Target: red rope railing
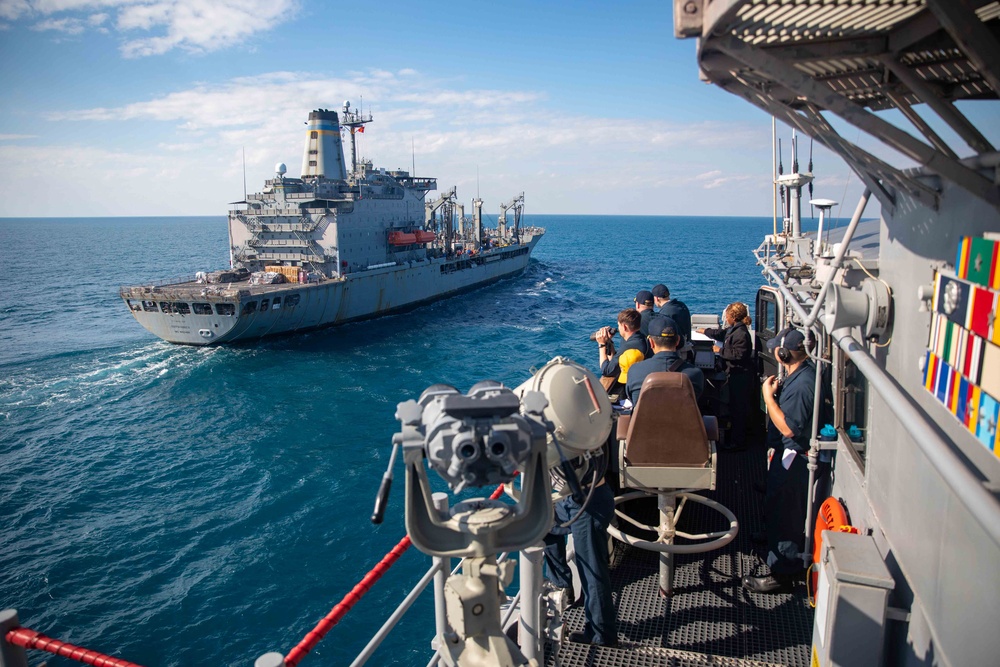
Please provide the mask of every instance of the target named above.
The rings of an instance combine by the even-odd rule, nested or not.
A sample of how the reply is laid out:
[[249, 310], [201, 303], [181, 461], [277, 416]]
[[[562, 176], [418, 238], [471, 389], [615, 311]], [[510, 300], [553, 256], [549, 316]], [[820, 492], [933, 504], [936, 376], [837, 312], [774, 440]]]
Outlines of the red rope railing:
[[406, 536], [332, 609], [328, 615], [321, 620], [313, 630], [306, 634], [302, 641], [285, 656], [285, 666], [290, 667], [295, 667], [299, 662], [343, 617], [353, 606], [411, 545], [410, 537]]
[[5, 638], [8, 643], [28, 649], [35, 649], [45, 651], [61, 657], [65, 657], [79, 662], [97, 667], [141, 667], [134, 663], [112, 657], [51, 638], [39, 632], [25, 628], [16, 628], [6, 633]]
[[[303, 657], [316, 646], [321, 639], [328, 633], [399, 558], [412, 544], [408, 536], [407, 535], [345, 596], [284, 658], [286, 667], [296, 667]], [[8, 643], [28, 649], [40, 650], [96, 667], [142, 667], [134, 663], [109, 656], [48, 637], [42, 633], [26, 628], [19, 627], [8, 631], [3, 637]], [[491, 494], [490, 499], [497, 499], [504, 493], [502, 484]]]
[[[332, 609], [284, 658], [285, 667], [296, 667], [305, 655], [314, 648], [323, 637], [328, 633], [399, 558], [411, 545], [410, 537], [406, 536], [336, 605]], [[504, 493], [502, 484], [491, 494], [490, 498], [496, 500]]]

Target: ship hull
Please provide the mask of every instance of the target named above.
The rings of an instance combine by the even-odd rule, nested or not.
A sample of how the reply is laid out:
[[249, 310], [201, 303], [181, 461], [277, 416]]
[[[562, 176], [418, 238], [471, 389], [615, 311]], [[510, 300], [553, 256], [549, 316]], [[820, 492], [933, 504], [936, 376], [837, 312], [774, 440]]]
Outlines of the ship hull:
[[[225, 344], [320, 329], [405, 311], [520, 274], [527, 266], [533, 248], [541, 236], [535, 236], [521, 245], [493, 251], [474, 259], [432, 259], [359, 272], [340, 279], [311, 284], [288, 284], [268, 286], [251, 286], [245, 283], [227, 285], [224, 290], [193, 283], [155, 287], [131, 287], [122, 289], [121, 294], [136, 320], [150, 332], [171, 343], [201, 346]], [[177, 303], [186, 304], [187, 308], [178, 308]]]

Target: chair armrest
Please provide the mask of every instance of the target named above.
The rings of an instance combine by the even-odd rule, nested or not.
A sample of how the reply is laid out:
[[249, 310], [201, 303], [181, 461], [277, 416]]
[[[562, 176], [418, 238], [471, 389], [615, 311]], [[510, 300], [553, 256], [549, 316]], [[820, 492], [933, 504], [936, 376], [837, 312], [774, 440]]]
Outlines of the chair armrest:
[[617, 421], [616, 439], [622, 441], [627, 439], [631, 418], [631, 414], [619, 414]]
[[718, 422], [716, 416], [703, 416], [708, 441], [718, 441], [719, 436]]

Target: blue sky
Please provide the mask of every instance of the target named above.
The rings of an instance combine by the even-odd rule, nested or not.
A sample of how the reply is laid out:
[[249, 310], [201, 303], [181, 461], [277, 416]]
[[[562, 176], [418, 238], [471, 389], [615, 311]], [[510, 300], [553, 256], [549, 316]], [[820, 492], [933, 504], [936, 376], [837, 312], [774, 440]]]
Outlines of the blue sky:
[[[441, 191], [457, 184], [460, 200], [469, 201], [479, 190], [488, 211], [523, 190], [528, 213], [710, 215], [771, 215], [770, 118], [745, 102], [698, 80], [694, 41], [674, 39], [670, 2], [434, 2], [326, 3], [293, 0], [0, 0], [0, 216], [224, 215], [227, 202], [242, 198], [244, 150], [248, 189], [258, 190], [280, 160], [294, 177], [300, 169], [304, 119], [312, 108], [339, 109], [345, 99], [375, 116], [361, 140], [360, 153], [382, 167], [408, 169], [413, 161], [418, 175], [437, 177]], [[817, 148], [817, 196], [842, 200], [849, 215], [861, 189], [842, 161]]]

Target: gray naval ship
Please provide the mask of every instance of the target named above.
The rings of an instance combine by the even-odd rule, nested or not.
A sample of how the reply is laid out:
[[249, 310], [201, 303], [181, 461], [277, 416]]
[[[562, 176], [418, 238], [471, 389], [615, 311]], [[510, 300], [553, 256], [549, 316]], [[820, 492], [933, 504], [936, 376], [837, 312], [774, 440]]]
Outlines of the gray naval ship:
[[[285, 164], [277, 164], [275, 177], [266, 181], [263, 191], [236, 203], [228, 218], [231, 269], [198, 273], [186, 279], [122, 287], [119, 293], [137, 321], [154, 334], [172, 343], [204, 346], [310, 330], [397, 312], [513, 276], [524, 270], [545, 229], [521, 226], [523, 192], [501, 205], [496, 228], [483, 227], [481, 198], [473, 199], [473, 216], [467, 218], [453, 188], [431, 202], [425, 196], [437, 188], [436, 178], [418, 178], [403, 170], [389, 171], [357, 158], [355, 136], [373, 119], [344, 103], [342, 111], [314, 110], [308, 117], [300, 178], [287, 178]], [[350, 168], [346, 165], [341, 131], [350, 135]], [[513, 213], [513, 223], [508, 225], [507, 212]]]

